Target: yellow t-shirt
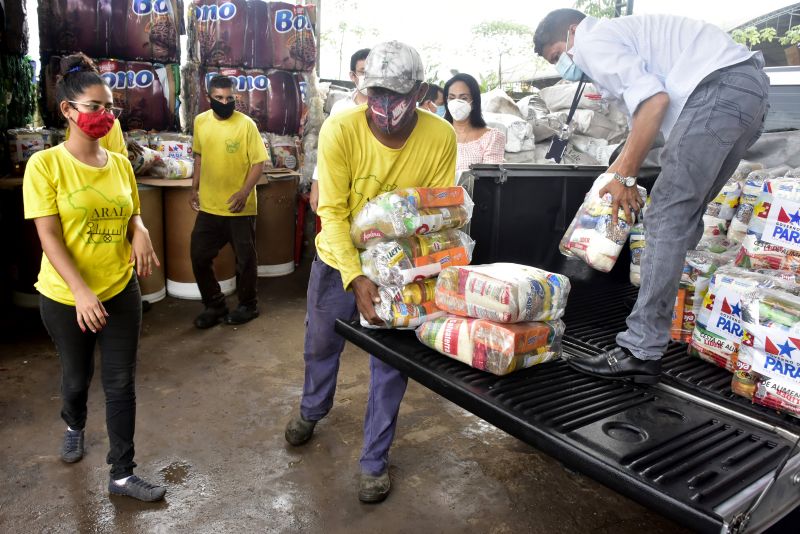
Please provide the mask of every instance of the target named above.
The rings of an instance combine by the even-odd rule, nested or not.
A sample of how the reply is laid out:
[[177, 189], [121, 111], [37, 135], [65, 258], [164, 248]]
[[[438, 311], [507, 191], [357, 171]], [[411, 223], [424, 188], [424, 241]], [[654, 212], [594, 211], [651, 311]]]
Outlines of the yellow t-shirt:
[[[26, 220], [58, 214], [60, 220], [65, 244], [82, 278], [101, 301], [106, 301], [122, 291], [133, 275], [133, 265], [130, 261], [131, 245], [127, 238], [127, 228], [130, 217], [140, 213], [139, 199], [135, 178], [130, 162], [119, 154], [108, 151], [108, 161], [104, 167], [98, 168], [86, 165], [69, 153], [63, 143], [55, 147], [35, 153], [27, 163], [23, 184], [24, 212]], [[75, 305], [74, 297], [69, 287], [43, 253], [36, 289], [46, 297], [67, 305]]]
[[344, 287], [348, 288], [352, 280], [362, 274], [359, 255], [350, 238], [350, 227], [352, 220], [362, 208], [365, 202], [381, 193], [408, 187], [450, 187], [454, 183], [457, 150], [455, 133], [451, 125], [439, 117], [426, 111], [417, 109], [418, 122], [402, 149], [394, 149], [384, 146], [370, 131], [366, 116], [366, 105], [361, 105], [328, 119], [323, 124], [319, 138], [318, 158], [319, 188], [320, 193], [318, 213], [322, 221], [322, 230], [316, 239], [317, 252], [322, 261], [340, 271]]
[[[100, 146], [111, 152], [115, 152], [121, 154], [127, 158], [129, 155], [124, 137], [119, 120], [115, 120], [114, 124], [110, 132], [105, 136], [100, 139]], [[70, 132], [70, 128], [67, 128], [65, 134], [65, 140], [69, 139]]]
[[253, 120], [240, 112], [235, 111], [231, 117], [225, 120], [220, 120], [215, 117], [213, 111], [209, 110], [197, 116], [194, 123], [193, 152], [202, 156], [199, 192], [200, 210], [211, 214], [225, 216], [238, 216], [257, 215], [255, 187], [247, 199], [246, 207], [240, 213], [233, 213], [229, 211], [228, 199], [242, 187], [252, 166], [265, 161], [268, 156], [263, 141]]

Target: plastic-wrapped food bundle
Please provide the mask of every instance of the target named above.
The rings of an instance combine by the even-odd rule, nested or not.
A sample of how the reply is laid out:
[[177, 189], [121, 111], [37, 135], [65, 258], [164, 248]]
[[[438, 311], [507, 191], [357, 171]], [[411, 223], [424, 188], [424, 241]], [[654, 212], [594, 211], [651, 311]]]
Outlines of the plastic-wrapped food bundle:
[[751, 272], [732, 266], [724, 266], [713, 275], [710, 285], [697, 314], [697, 322], [691, 338], [690, 353], [730, 371], [735, 371], [735, 362], [742, 336], [741, 317], [741, 301], [752, 297], [753, 292], [760, 288], [772, 288], [789, 286], [791, 282], [784, 281], [770, 273], [764, 274]]
[[502, 323], [512, 323], [524, 321], [548, 321], [558, 319], [563, 316], [571, 286], [568, 277], [523, 265], [504, 263], [486, 265], [448, 268], [441, 272], [436, 288], [436, 303], [439, 308], [455, 315], [486, 319]]
[[564, 325], [560, 320], [546, 323], [538, 322], [527, 322], [512, 324], [500, 324], [488, 320], [454, 317], [442, 317], [422, 324], [416, 331], [418, 339], [424, 344], [443, 354], [454, 358], [477, 369], [486, 371], [497, 375], [503, 375], [558, 358], [561, 351], [561, 340], [564, 330]]
[[689, 343], [691, 339], [696, 326], [697, 317], [703, 304], [710, 283], [711, 277], [719, 267], [733, 263], [736, 256], [736, 248], [724, 248], [731, 243], [722, 239], [716, 238], [701, 243], [702, 250], [688, 251], [678, 293], [673, 311], [673, 321], [671, 331], [671, 336], [674, 340]]
[[19, 175], [23, 175], [27, 162], [34, 153], [40, 151], [50, 148], [61, 142], [61, 137], [56, 129], [36, 128], [20, 128], [8, 130], [8, 134], [9, 152], [14, 174]]
[[[382, 319], [388, 328], [415, 328], [426, 321], [443, 316], [444, 312], [438, 309], [434, 302], [436, 279], [428, 279], [416, 282], [401, 287], [379, 287], [380, 303], [375, 305], [376, 314]], [[376, 328], [362, 317], [360, 325], [370, 328]]]
[[157, 151], [152, 149], [145, 145], [143, 145], [134, 138], [130, 137], [127, 143], [128, 154], [128, 158], [131, 163], [135, 175], [140, 176], [145, 176], [153, 166], [161, 160], [161, 156]]
[[774, 289], [759, 289], [752, 297], [742, 301], [742, 324], [743, 336], [737, 360], [738, 378], [739, 384], [732, 384], [734, 391], [745, 396], [752, 392], [753, 402], [800, 417], [800, 298], [787, 292]]
[[631, 228], [630, 239], [630, 252], [631, 256], [630, 273], [630, 282], [635, 286], [639, 287], [641, 283], [641, 259], [645, 246], [645, 231], [643, 223], [637, 223]]
[[273, 163], [275, 168], [286, 168], [292, 170], [300, 169], [300, 161], [299, 140], [295, 136], [287, 135], [283, 135], [269, 134], [269, 141], [272, 149]]
[[[789, 170], [789, 166], [784, 166], [768, 169], [764, 169], [759, 166], [749, 173], [743, 183], [742, 188], [739, 205], [733, 219], [731, 220], [728, 232], [729, 239], [742, 243], [747, 233], [747, 229], [753, 213], [754, 208], [762, 191], [763, 187], [764, 181], [769, 178], [781, 176]], [[738, 168], [734, 176], [740, 172]]]
[[192, 136], [180, 133], [164, 132], [159, 133], [155, 133], [149, 136], [149, 144], [150, 148], [157, 151], [162, 158], [189, 159], [193, 159], [192, 146]]
[[763, 268], [781, 270], [789, 270], [800, 274], [800, 178], [779, 178], [766, 180], [750, 221], [747, 235], [742, 243], [742, 247], [736, 260], [737, 266], [749, 269]]
[[193, 160], [174, 158], [161, 158], [150, 168], [150, 173], [153, 177], [174, 180], [191, 178], [193, 173]]
[[398, 238], [441, 231], [446, 229], [463, 227], [471, 218], [473, 204], [464, 187], [452, 187], [448, 188], [410, 188], [384, 193], [367, 202], [351, 224], [351, 237], [356, 247], [365, 248], [373, 241]]
[[[632, 225], [625, 220], [624, 212], [620, 208], [617, 226], [612, 225], [612, 201], [610, 193], [600, 198], [599, 191], [613, 179], [611, 174], [602, 174], [594, 183], [560, 243], [559, 249], [564, 255], [581, 259], [593, 268], [602, 272], [609, 272], [613, 267], [628, 237]], [[647, 193], [643, 187], [637, 186], [644, 205]]]
[[412, 282], [435, 277], [444, 269], [451, 266], [469, 265], [475, 242], [466, 234], [458, 230], [448, 230], [446, 231], [375, 243], [362, 252], [360, 258], [364, 274], [375, 283], [381, 286], [403, 286]]
[[742, 191], [742, 185], [743, 179], [736, 173], [723, 187], [717, 196], [709, 203], [703, 216], [704, 228], [704, 236], [710, 236], [727, 235], [729, 226], [738, 208]]

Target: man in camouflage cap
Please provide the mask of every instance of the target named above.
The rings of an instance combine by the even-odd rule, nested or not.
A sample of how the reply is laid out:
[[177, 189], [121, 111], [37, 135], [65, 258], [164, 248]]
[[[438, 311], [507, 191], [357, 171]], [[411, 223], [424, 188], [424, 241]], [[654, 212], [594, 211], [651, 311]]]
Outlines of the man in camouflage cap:
[[[307, 323], [304, 348], [305, 380], [299, 414], [288, 423], [285, 435], [291, 445], [302, 445], [311, 438], [316, 424], [332, 408], [340, 357], [345, 341], [333, 330], [336, 319], [353, 320], [359, 314], [373, 325], [385, 325], [375, 312], [375, 305], [381, 301], [376, 285], [363, 274], [358, 252], [350, 238], [350, 224], [367, 201], [382, 193], [408, 187], [445, 187], [455, 185], [456, 135], [448, 123], [434, 114], [417, 108], [417, 101], [425, 95], [424, 70], [419, 54], [410, 46], [392, 40], [374, 47], [366, 60], [364, 85], [358, 89], [367, 91], [367, 103], [331, 117], [323, 124], [319, 140], [318, 164], [320, 193], [318, 213], [322, 220], [322, 230], [316, 240], [318, 255], [313, 262], [307, 294]], [[370, 355], [370, 389], [364, 428], [364, 444], [360, 462], [359, 499], [363, 502], [380, 502], [389, 494], [388, 452], [394, 437], [400, 404], [407, 385], [407, 376]]]

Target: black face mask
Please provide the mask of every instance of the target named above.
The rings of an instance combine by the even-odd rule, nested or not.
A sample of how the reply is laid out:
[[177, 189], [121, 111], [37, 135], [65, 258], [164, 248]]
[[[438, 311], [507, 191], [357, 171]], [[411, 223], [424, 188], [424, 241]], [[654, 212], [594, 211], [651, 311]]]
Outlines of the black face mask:
[[214, 113], [223, 119], [227, 119], [232, 116], [235, 109], [235, 101], [228, 103], [223, 103], [218, 101], [214, 99], [210, 99], [210, 106]]

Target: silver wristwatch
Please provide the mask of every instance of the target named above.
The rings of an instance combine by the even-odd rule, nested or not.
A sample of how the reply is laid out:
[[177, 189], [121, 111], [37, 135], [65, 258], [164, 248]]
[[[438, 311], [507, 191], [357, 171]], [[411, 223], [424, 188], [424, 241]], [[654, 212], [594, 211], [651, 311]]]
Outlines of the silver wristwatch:
[[620, 183], [626, 187], [634, 187], [637, 182], [637, 177], [624, 177], [618, 173], [613, 173], [613, 178]]

